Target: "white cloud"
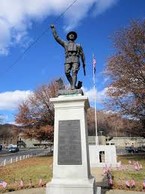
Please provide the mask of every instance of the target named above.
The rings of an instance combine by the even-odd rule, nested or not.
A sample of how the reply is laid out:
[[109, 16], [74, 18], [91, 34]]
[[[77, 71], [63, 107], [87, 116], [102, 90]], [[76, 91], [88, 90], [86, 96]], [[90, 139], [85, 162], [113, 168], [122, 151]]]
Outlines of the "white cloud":
[[94, 13], [94, 15], [96, 15], [100, 14], [104, 12], [108, 9], [112, 7], [113, 5], [117, 3], [118, 0], [99, 0], [98, 2], [97, 0], [96, 7]]
[[32, 95], [32, 92], [28, 90], [29, 91], [23, 91], [18, 90], [14, 91], [9, 91], [2, 93], [0, 93], [0, 110], [13, 110], [17, 109], [18, 106], [20, 102], [21, 102], [27, 99], [27, 98], [31, 93]]
[[[28, 96], [33, 94], [33, 92], [29, 90], [25, 91], [15, 90], [17, 91], [9, 91], [1, 93], [0, 94], [0, 112], [1, 110], [0, 117], [0, 122], [12, 123], [14, 119], [14, 113], [17, 109], [19, 104], [28, 98]], [[89, 89], [83, 88], [84, 93], [89, 99], [90, 104], [93, 104], [95, 100], [95, 98], [97, 99], [97, 103], [101, 104], [106, 97], [106, 92], [107, 88], [106, 88], [101, 91], [95, 91], [95, 89], [93, 88]]]
[[[58, 16], [63, 13], [70, 4], [73, 3], [73, 0], [52, 0], [54, 1], [46, 0], [0, 0], [0, 54], [4, 54], [7, 55], [9, 50], [9, 47], [14, 45], [15, 44], [20, 44], [24, 43], [24, 39], [26, 40], [28, 37], [28, 29], [32, 28], [32, 25], [34, 21], [41, 21], [47, 17], [50, 16]], [[89, 11], [92, 7], [93, 5], [95, 15], [103, 13], [105, 11], [111, 7], [118, 0], [77, 0], [69, 10], [65, 12], [64, 17], [65, 27], [67, 30], [78, 25], [79, 22], [89, 14]]]
[[104, 90], [98, 91], [94, 88], [89, 89], [83, 88], [83, 90], [85, 94], [89, 99], [90, 103], [93, 103], [95, 100], [96, 98], [97, 103], [102, 103], [106, 97], [107, 88], [102, 89]]
[[[27, 99], [29, 95], [33, 94], [33, 92], [29, 90], [25, 91], [15, 90], [17, 91], [9, 91], [1, 93], [0, 94], [0, 110], [15, 110], [17, 109], [19, 104], [23, 101]], [[105, 88], [101, 91], [98, 91], [94, 88], [86, 89], [88, 88], [83, 88], [84, 93], [89, 99], [90, 103], [94, 102], [96, 97], [98, 103], [102, 103], [105, 98], [106, 98], [106, 94], [107, 88]]]

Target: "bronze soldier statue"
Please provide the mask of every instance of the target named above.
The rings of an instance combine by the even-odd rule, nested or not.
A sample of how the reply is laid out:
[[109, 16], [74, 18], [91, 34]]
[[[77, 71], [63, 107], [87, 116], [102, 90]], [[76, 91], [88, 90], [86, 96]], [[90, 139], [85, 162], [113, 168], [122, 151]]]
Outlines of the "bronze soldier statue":
[[55, 39], [60, 45], [64, 47], [65, 51], [65, 74], [71, 86], [72, 91], [73, 90], [81, 87], [81, 82], [78, 83], [78, 86], [76, 86], [77, 80], [77, 74], [79, 70], [80, 66], [80, 58], [81, 58], [83, 66], [84, 71], [84, 75], [86, 74], [85, 71], [85, 57], [83, 51], [83, 50], [80, 44], [76, 44], [75, 41], [77, 38], [77, 33], [73, 31], [69, 32], [66, 37], [68, 41], [68, 42], [63, 40], [58, 36], [54, 25], [51, 25], [52, 32]]

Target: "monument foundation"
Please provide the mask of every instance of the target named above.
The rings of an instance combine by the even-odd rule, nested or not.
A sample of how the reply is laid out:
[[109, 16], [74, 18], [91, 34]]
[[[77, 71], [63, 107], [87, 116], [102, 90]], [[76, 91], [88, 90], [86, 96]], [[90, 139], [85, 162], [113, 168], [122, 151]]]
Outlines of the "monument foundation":
[[90, 169], [89, 156], [87, 128], [86, 117], [86, 111], [89, 106], [89, 103], [87, 97], [81, 94], [71, 95], [64, 95], [60, 95], [60, 96], [56, 98], [52, 98], [51, 101], [54, 105], [55, 113], [54, 138], [54, 143], [53, 166], [53, 176], [51, 182], [46, 184], [46, 194], [96, 194], [95, 183], [95, 179], [91, 176]]

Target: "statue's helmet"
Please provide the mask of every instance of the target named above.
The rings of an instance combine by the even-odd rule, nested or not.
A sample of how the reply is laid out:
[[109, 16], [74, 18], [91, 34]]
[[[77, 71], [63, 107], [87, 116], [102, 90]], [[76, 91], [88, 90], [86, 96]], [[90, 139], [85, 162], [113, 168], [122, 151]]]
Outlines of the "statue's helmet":
[[66, 37], [68, 41], [69, 39], [70, 41], [70, 37], [69, 37], [72, 33], [74, 35], [74, 39], [72, 40], [76, 40], [77, 38], [77, 33], [73, 31], [72, 31], [68, 33]]

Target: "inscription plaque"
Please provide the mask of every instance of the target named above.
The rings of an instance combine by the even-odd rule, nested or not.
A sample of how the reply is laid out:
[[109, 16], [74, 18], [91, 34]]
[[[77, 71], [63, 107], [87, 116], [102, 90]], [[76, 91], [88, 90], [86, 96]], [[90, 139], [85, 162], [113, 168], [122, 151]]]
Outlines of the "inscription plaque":
[[81, 145], [81, 141], [80, 124], [80, 120], [61, 120], [63, 121], [59, 121], [59, 125], [58, 140], [58, 165], [81, 165], [82, 163], [82, 158]]

